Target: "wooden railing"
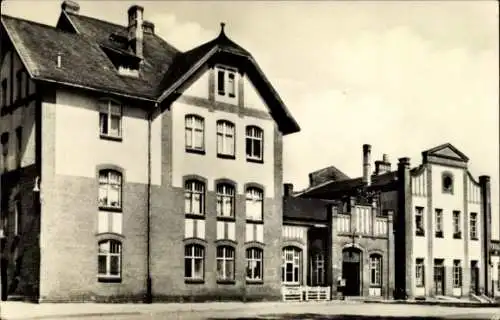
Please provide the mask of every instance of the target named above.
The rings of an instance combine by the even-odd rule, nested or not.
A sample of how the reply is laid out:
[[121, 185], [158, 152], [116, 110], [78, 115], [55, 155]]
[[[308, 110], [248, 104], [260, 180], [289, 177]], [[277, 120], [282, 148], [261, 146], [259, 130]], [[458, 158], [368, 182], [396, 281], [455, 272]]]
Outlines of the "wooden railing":
[[331, 292], [330, 287], [319, 287], [299, 286], [295, 286], [291, 287], [283, 286], [281, 290], [282, 294], [282, 298], [284, 302], [291, 301], [329, 301], [331, 298]]

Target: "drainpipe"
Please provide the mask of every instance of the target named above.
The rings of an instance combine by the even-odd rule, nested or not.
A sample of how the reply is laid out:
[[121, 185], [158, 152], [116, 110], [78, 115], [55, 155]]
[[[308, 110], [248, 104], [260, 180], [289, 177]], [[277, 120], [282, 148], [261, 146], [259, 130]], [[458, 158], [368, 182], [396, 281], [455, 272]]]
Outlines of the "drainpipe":
[[[147, 202], [147, 284], [145, 302], [148, 303], [152, 303], [152, 289], [151, 266], [151, 131], [152, 113], [148, 113], [148, 169]], [[159, 106], [156, 102], [155, 107]]]

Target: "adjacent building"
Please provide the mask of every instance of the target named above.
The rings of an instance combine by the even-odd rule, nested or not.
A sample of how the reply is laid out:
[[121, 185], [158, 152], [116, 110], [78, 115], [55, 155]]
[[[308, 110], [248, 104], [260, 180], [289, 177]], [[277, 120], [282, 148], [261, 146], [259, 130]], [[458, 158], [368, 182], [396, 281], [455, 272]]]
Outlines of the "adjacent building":
[[251, 54], [228, 37], [222, 23], [220, 33], [215, 39], [183, 53], [155, 34], [154, 24], [144, 19], [144, 8], [134, 5], [123, 16], [128, 25], [119, 25], [80, 14], [78, 3], [64, 1], [56, 27], [1, 15], [1, 180], [2, 262], [1, 267], [2, 299], [22, 296], [38, 301], [180, 300], [280, 298], [281, 284], [281, 245], [283, 177], [282, 136], [300, 131], [298, 125]]

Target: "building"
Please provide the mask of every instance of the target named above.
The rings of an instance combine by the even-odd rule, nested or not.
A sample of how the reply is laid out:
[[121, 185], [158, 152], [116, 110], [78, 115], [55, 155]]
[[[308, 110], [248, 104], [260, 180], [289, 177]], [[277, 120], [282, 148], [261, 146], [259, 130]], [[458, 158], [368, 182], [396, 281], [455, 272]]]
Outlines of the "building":
[[20, 296], [37, 301], [186, 300], [225, 299], [279, 299], [281, 286], [281, 245], [283, 177], [282, 136], [300, 131], [298, 125], [251, 54], [227, 37], [223, 23], [217, 38], [186, 52], [181, 52], [155, 34], [154, 24], [144, 19], [144, 8], [134, 5], [124, 15], [128, 25], [119, 25], [80, 14], [78, 3], [64, 0], [56, 27], [1, 15], [1, 141], [2, 145], [1, 208], [3, 227], [1, 277], [3, 299]]
[[[397, 169], [393, 171], [386, 155], [381, 160], [375, 161], [375, 171], [371, 170], [371, 145], [363, 145], [363, 177], [351, 179], [333, 166], [310, 173], [310, 187], [293, 195], [297, 199], [319, 199], [327, 201], [337, 201], [337, 205], [333, 206], [331, 224], [333, 240], [331, 253], [334, 257], [332, 267], [345, 281], [345, 295], [380, 295], [398, 298], [418, 298], [436, 296], [448, 296], [463, 297], [487, 295], [500, 296], [500, 270], [498, 241], [491, 240], [491, 208], [490, 177], [481, 175], [477, 181], [468, 170], [468, 158], [451, 144], [447, 143], [422, 152], [422, 164], [411, 169], [409, 158], [400, 158]], [[379, 284], [380, 278], [382, 290], [374, 290], [374, 283]], [[351, 245], [348, 239], [350, 234], [354, 238]], [[336, 286], [337, 282], [331, 280], [330, 285]], [[383, 274], [377, 278], [374, 274]]]

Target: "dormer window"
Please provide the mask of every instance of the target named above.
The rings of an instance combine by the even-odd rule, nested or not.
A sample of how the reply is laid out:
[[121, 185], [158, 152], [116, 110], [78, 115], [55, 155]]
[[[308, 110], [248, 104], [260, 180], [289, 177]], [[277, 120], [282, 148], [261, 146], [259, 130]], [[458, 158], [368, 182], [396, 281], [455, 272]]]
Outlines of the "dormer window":
[[444, 172], [442, 176], [442, 187], [443, 193], [448, 193], [452, 194], [453, 192], [453, 176], [451, 173], [447, 172]]
[[237, 94], [236, 93], [236, 80], [237, 70], [221, 66], [217, 66], [216, 69], [217, 93], [217, 97], [222, 99], [222, 101], [226, 102], [230, 102], [236, 99]]

